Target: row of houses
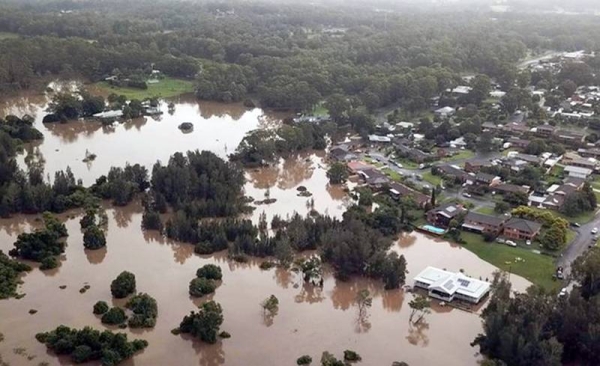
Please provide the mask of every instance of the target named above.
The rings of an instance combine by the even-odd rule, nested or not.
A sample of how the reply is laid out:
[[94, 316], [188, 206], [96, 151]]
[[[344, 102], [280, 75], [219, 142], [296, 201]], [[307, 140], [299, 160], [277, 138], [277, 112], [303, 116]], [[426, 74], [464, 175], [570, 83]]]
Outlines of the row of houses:
[[528, 146], [531, 137], [538, 137], [547, 139], [551, 138], [559, 142], [575, 147], [583, 146], [587, 134], [582, 131], [559, 129], [554, 126], [546, 124], [531, 128], [524, 122], [511, 122], [504, 124], [495, 124], [491, 122], [486, 122], [482, 124], [483, 131], [488, 131], [497, 136], [504, 137], [508, 137], [512, 136], [514, 138], [506, 140], [513, 146], [524, 149]]
[[446, 228], [450, 226], [450, 222], [460, 216], [464, 216], [462, 229], [480, 234], [491, 234], [495, 236], [502, 236], [509, 239], [518, 240], [533, 240], [539, 233], [541, 229], [541, 224], [521, 218], [501, 216], [499, 217], [481, 214], [467, 210], [460, 205], [452, 203], [448, 203], [435, 208], [427, 212], [427, 218], [428, 222], [437, 227], [441, 227]]

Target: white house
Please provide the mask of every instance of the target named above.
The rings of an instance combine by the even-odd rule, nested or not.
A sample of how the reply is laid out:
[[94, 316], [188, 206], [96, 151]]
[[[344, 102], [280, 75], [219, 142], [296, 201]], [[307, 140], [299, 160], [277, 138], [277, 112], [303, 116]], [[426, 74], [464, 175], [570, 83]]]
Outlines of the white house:
[[455, 114], [456, 110], [456, 109], [452, 107], [447, 106], [436, 110], [434, 111], [435, 115], [439, 117], [449, 117]]
[[569, 177], [574, 177], [578, 178], [587, 179], [593, 172], [591, 169], [573, 166], [566, 166], [564, 169], [565, 172], [567, 172]]
[[414, 278], [414, 287], [422, 288], [428, 291], [429, 296], [440, 300], [449, 302], [455, 299], [465, 301], [476, 304], [480, 302], [489, 292], [492, 285], [488, 282], [468, 277], [460, 273], [455, 273], [432, 267], [427, 267]]

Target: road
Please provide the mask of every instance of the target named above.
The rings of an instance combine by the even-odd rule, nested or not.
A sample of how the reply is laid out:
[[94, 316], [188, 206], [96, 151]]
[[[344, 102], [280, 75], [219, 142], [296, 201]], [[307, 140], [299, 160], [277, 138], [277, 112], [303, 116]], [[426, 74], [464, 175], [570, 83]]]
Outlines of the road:
[[564, 251], [558, 261], [558, 265], [564, 267], [564, 275], [567, 276], [570, 274], [571, 264], [576, 258], [585, 253], [591, 243], [593, 236], [591, 232], [593, 228], [600, 228], [600, 215], [598, 210], [593, 220], [583, 225], [579, 228], [576, 228], [577, 235]]

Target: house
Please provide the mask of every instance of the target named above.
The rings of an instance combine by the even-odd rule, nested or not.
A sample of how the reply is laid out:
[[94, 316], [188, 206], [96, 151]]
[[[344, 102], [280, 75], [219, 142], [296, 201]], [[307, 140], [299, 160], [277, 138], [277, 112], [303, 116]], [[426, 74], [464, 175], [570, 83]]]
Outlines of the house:
[[543, 159], [537, 156], [528, 154], [519, 153], [514, 156], [515, 159], [522, 160], [526, 162], [535, 166], [540, 166], [542, 162]]
[[463, 148], [467, 146], [467, 144], [465, 141], [464, 136], [463, 138], [462, 136], [458, 138], [449, 142], [449, 144], [451, 147], [455, 147], [459, 148], [463, 147]]
[[467, 95], [473, 89], [469, 86], [458, 86], [451, 90], [451, 93], [456, 96]]
[[498, 217], [486, 215], [470, 211], [465, 217], [464, 222], [462, 226], [463, 229], [481, 234], [486, 233], [497, 235], [501, 233], [503, 229], [503, 225], [506, 220], [504, 217]]
[[427, 267], [414, 278], [414, 287], [427, 290], [430, 297], [447, 302], [453, 301], [454, 299], [476, 304], [478, 303], [488, 295], [491, 289], [491, 284], [488, 282], [468, 277], [460, 273], [454, 273], [432, 267]]
[[531, 221], [519, 218], [513, 217], [507, 221], [504, 225], [503, 236], [510, 239], [517, 240], [533, 240], [539, 233], [541, 229], [542, 225], [538, 223]]
[[582, 132], [577, 131], [563, 130], [556, 130], [554, 135], [556, 140], [568, 144], [572, 146], [577, 146], [577, 147], [582, 145], [586, 134]]
[[578, 167], [590, 169], [594, 170], [597, 166], [597, 162], [592, 158], [582, 158], [579, 154], [572, 152], [568, 152], [563, 155], [562, 163], [565, 165]]
[[446, 165], [435, 166], [435, 171], [447, 178], [453, 177], [462, 183], [472, 183], [474, 180], [474, 178], [466, 172], [457, 166], [453, 165], [445, 164]]
[[524, 149], [529, 145], [530, 141], [530, 140], [523, 139], [515, 137], [512, 137], [507, 140], [507, 141], [510, 145], [511, 146], [520, 149]]
[[598, 148], [593, 148], [587, 149], [581, 148], [577, 150], [578, 153], [581, 157], [599, 159], [600, 157], [600, 149]]
[[362, 162], [356, 161], [351, 161], [353, 162], [348, 162], [346, 166], [350, 174], [354, 175], [359, 173], [361, 171], [365, 170], [374, 169], [374, 167], [368, 164]]
[[582, 178], [572, 177], [568, 177], [564, 180], [564, 184], [566, 185], [570, 185], [574, 187], [578, 190], [582, 189], [586, 181], [586, 180]]
[[503, 132], [510, 135], [522, 135], [525, 133], [529, 132], [529, 128], [526, 124], [518, 122], [510, 122], [506, 124], [505, 124], [503, 128]]
[[512, 184], [508, 184], [505, 183], [494, 186], [494, 191], [500, 194], [513, 193], [521, 192], [526, 194], [530, 191], [530, 187], [524, 186], [520, 186]]
[[366, 169], [358, 172], [358, 175], [362, 177], [366, 184], [373, 187], [379, 187], [390, 182], [389, 178], [385, 174], [378, 170], [374, 168]]
[[514, 171], [518, 172], [531, 164], [529, 162], [519, 159], [513, 158], [509, 158], [501, 161], [501, 165]]
[[481, 172], [478, 172], [475, 177], [475, 183], [491, 186], [493, 186], [501, 183], [501, 178], [500, 177], [485, 173]]
[[430, 197], [409, 187], [399, 183], [394, 182], [389, 185], [389, 191], [392, 196], [397, 199], [404, 197], [408, 197], [412, 199], [419, 207], [424, 208], [430, 200]]
[[456, 111], [456, 109], [452, 107], [447, 106], [442, 108], [441, 108], [434, 111], [434, 114], [438, 117], [446, 118], [454, 115]]
[[357, 159], [357, 155], [351, 152], [348, 146], [346, 145], [339, 145], [331, 148], [329, 154], [332, 159], [339, 162], [344, 162], [353, 160]]
[[544, 125], [537, 126], [535, 129], [535, 134], [540, 137], [547, 138], [553, 135], [555, 130], [555, 127], [551, 125], [544, 124]]
[[498, 132], [502, 130], [504, 126], [499, 124], [495, 124], [491, 122], [485, 122], [482, 124], [482, 128], [491, 132], [494, 133]]
[[391, 142], [391, 138], [386, 136], [373, 135], [369, 135], [368, 138], [369, 138], [369, 142], [374, 143], [389, 143]]
[[462, 206], [450, 203], [444, 204], [427, 212], [427, 218], [430, 223], [438, 227], [448, 227], [451, 220], [455, 218], [466, 211]]
[[586, 179], [593, 173], [593, 170], [588, 168], [584, 168], [573, 166], [567, 166], [564, 168], [564, 172], [568, 173], [568, 176], [571, 177]]
[[99, 120], [104, 121], [113, 121], [123, 116], [123, 111], [121, 110], [109, 110], [111, 111], [106, 111], [94, 114], [93, 117]]
[[492, 166], [492, 165], [489, 161], [481, 159], [473, 159], [465, 162], [465, 165], [464, 170], [467, 172], [472, 173], [476, 173], [480, 171], [482, 167], [487, 167]]

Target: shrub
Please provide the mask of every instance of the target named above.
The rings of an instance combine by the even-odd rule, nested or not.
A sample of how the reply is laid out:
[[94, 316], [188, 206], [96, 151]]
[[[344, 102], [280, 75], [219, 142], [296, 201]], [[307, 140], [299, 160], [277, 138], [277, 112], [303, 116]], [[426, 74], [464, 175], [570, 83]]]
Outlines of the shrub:
[[307, 355], [302, 355], [304, 356], [299, 357], [296, 362], [297, 365], [308, 365], [312, 363], [312, 359], [311, 357]]
[[101, 322], [105, 324], [114, 325], [120, 324], [124, 323], [127, 319], [127, 317], [125, 313], [122, 309], [117, 307], [113, 307], [104, 314], [101, 319]]
[[214, 281], [209, 279], [203, 278], [196, 278], [190, 281], [189, 288], [189, 295], [196, 297], [200, 297], [214, 292], [216, 288]]
[[351, 350], [345, 350], [344, 353], [344, 360], [348, 362], [357, 362], [362, 360], [361, 356], [355, 352]]
[[220, 267], [216, 265], [212, 264], [207, 264], [197, 270], [196, 275], [199, 278], [204, 278], [212, 280], [221, 280], [222, 278], [222, 271]]
[[191, 312], [190, 315], [184, 317], [179, 327], [179, 331], [182, 333], [188, 333], [197, 338], [207, 343], [215, 343], [219, 329], [223, 321], [222, 310], [221, 306], [217, 303], [213, 301], [208, 301], [200, 306], [198, 312]]
[[134, 292], [136, 288], [136, 284], [135, 275], [127, 271], [123, 271], [122, 273], [118, 275], [116, 279], [112, 281], [111, 286], [111, 291], [112, 295], [116, 298], [123, 298]]
[[109, 308], [108, 304], [104, 301], [98, 301], [93, 307], [93, 313], [97, 315], [101, 315], [106, 313], [109, 309]]
[[56, 257], [51, 256], [53, 257], [47, 257], [45, 258], [41, 261], [40, 270], [47, 270], [57, 268], [59, 264], [59, 262], [56, 258]]
[[219, 337], [225, 339], [231, 338], [231, 337], [230, 333], [229, 333], [225, 331], [221, 331], [219, 334]]
[[135, 328], [139, 327], [146, 328], [154, 327], [158, 313], [157, 301], [148, 294], [143, 293], [136, 295], [129, 300], [126, 305], [126, 308], [131, 310], [134, 314], [129, 320], [128, 323], [130, 327]]

